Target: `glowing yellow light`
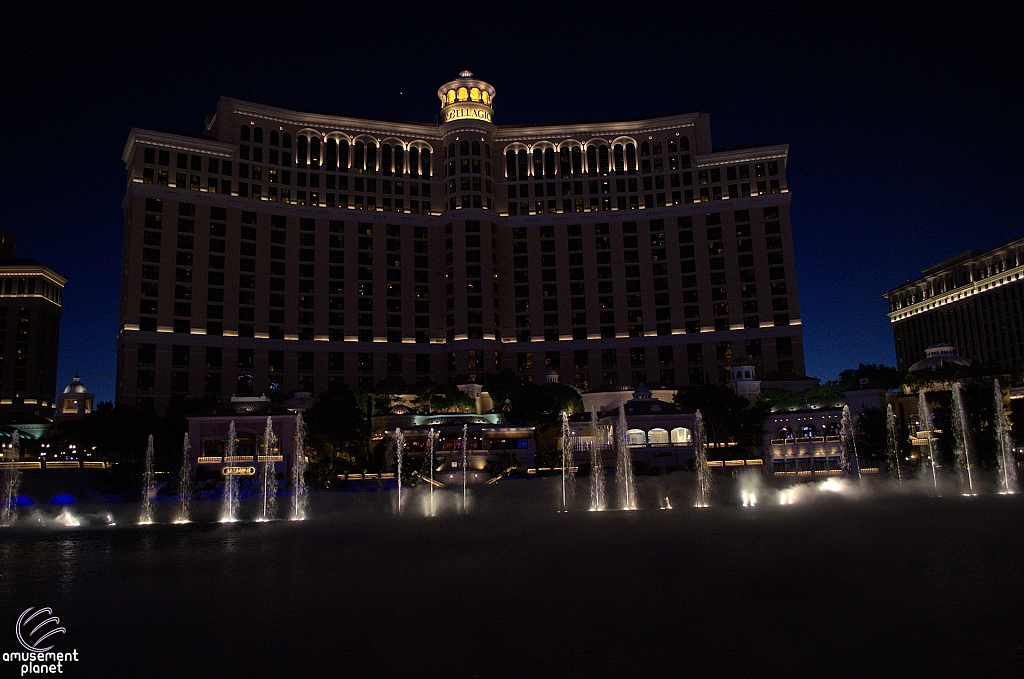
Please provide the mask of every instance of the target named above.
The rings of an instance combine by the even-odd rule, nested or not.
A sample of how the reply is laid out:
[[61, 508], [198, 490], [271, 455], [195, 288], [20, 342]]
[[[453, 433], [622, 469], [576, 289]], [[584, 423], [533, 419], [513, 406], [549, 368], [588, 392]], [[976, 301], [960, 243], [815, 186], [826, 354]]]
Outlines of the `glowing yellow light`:
[[473, 87], [470, 91], [470, 99], [475, 102], [480, 100], [480, 91], [478, 87]]
[[465, 87], [459, 87], [457, 91], [457, 99], [460, 101], [467, 101], [469, 96], [468, 89]]

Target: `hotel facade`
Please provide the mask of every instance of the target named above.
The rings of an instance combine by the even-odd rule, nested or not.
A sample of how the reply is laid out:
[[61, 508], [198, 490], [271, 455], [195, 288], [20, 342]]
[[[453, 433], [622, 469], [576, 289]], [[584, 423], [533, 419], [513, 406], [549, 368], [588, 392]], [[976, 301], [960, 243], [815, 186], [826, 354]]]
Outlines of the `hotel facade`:
[[1024, 238], [1019, 238], [987, 251], [968, 251], [925, 269], [921, 278], [906, 283], [886, 293], [890, 308], [888, 315], [892, 326], [899, 370], [905, 371], [925, 356], [928, 348], [938, 344], [950, 344], [957, 354], [979, 365], [1011, 373], [1024, 365]]
[[132, 129], [122, 155], [127, 171], [117, 387], [117, 403], [161, 409], [172, 395], [257, 395], [281, 390], [320, 393], [336, 381], [368, 389], [390, 376], [412, 384], [509, 369], [536, 382], [557, 378], [585, 391], [612, 385], [726, 383], [731, 365], [741, 361], [762, 371], [804, 373], [803, 352], [789, 212], [786, 145], [713, 149], [708, 114], [701, 113], [619, 122], [540, 126], [495, 126], [495, 88], [465, 72], [439, 89], [440, 124], [401, 123], [300, 112], [221, 97], [201, 136]]

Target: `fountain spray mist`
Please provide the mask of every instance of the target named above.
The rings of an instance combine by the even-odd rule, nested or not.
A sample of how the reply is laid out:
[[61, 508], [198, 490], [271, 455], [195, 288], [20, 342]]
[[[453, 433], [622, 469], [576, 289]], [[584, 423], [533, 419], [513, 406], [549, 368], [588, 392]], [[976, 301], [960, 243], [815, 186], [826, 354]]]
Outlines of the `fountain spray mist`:
[[153, 435], [149, 435], [148, 440], [144, 464], [142, 498], [142, 508], [139, 521], [140, 524], [150, 524], [153, 522], [152, 509], [154, 486], [154, 472], [153, 468], [154, 460], [154, 442]]
[[842, 413], [841, 428], [842, 471], [844, 477], [855, 478], [859, 481], [861, 477], [858, 454], [856, 448], [856, 442], [855, 431], [850, 410], [848, 405], [844, 405]]
[[615, 429], [615, 440], [617, 452], [617, 460], [616, 479], [619, 492], [623, 504], [622, 508], [626, 510], [636, 510], [637, 506], [631, 454], [628, 441], [628, 427], [625, 412], [625, 404], [620, 404], [618, 420]]
[[16, 510], [17, 495], [21, 485], [21, 473], [18, 463], [20, 459], [20, 439], [18, 430], [14, 429], [11, 436], [11, 441], [8, 455], [4, 457], [3, 465], [2, 486], [0, 490], [0, 525], [7, 525], [13, 521]]
[[429, 466], [429, 516], [435, 517], [434, 498], [434, 470], [435, 466], [434, 459], [435, 437], [435, 430], [430, 428], [427, 439]]
[[897, 422], [895, 414], [891, 404], [888, 404], [886, 410], [887, 436], [886, 443], [888, 473], [890, 480], [896, 480], [902, 485], [902, 475], [899, 462], [899, 440]]
[[296, 415], [295, 448], [294, 459], [292, 467], [292, 481], [293, 495], [292, 520], [306, 520], [308, 512], [308, 488], [305, 478], [305, 474], [307, 465], [305, 445], [306, 429], [301, 412]]
[[463, 483], [463, 512], [466, 513], [467, 509], [467, 491], [468, 469], [468, 425], [464, 423], [463, 427], [461, 443], [462, 449], [462, 461]]
[[605, 507], [605, 480], [602, 462], [603, 441], [599, 441], [597, 407], [595, 403], [591, 409], [591, 431], [593, 443], [591, 449], [591, 470], [590, 475], [591, 511], [603, 511]]
[[925, 390], [921, 389], [918, 394], [918, 403], [919, 435], [922, 431], [926, 431], [928, 452], [933, 482], [934, 491], [938, 494], [937, 481], [937, 467], [935, 441], [930, 412], [927, 402]]
[[994, 415], [997, 450], [997, 458], [1000, 470], [1000, 484], [1003, 492], [1008, 494], [1016, 492], [1017, 486], [1017, 466], [1013, 442], [1011, 437], [1008, 419], [1003, 406], [1003, 393], [999, 382], [997, 378], [994, 382]]
[[697, 489], [697, 507], [709, 507], [712, 487], [712, 478], [707, 459], [705, 433], [701, 410], [697, 410], [694, 419], [694, 440], [696, 459]]
[[276, 467], [274, 461], [276, 455], [277, 437], [274, 432], [272, 418], [268, 415], [264, 436], [264, 463], [262, 469], [263, 493], [263, 500], [262, 521], [268, 521], [276, 518], [277, 487], [276, 474]]
[[185, 432], [182, 447], [182, 461], [179, 480], [180, 502], [179, 515], [177, 521], [179, 523], [186, 523], [190, 521], [191, 512], [192, 490], [192, 472], [190, 456], [191, 452], [188, 433]]
[[404, 435], [400, 428], [396, 428], [393, 441], [397, 467], [396, 479], [397, 485], [397, 511], [400, 516], [402, 509], [402, 475], [403, 471]]
[[[233, 474], [227, 474], [224, 479], [222, 515], [221, 522], [235, 522], [238, 509], [238, 477]], [[233, 464], [237, 445], [237, 434], [234, 420], [231, 420], [225, 447], [224, 465], [229, 466]]]
[[961, 486], [962, 491], [966, 489], [969, 493], [973, 493], [973, 478], [971, 470], [969, 424], [966, 414], [960, 382], [956, 382], [953, 386], [952, 401], [953, 414], [952, 419], [957, 466], [960, 474]]
[[562, 489], [563, 511], [567, 511], [567, 501], [569, 497], [575, 497], [575, 491], [574, 452], [574, 438], [569, 424], [567, 411], [563, 410], [561, 414], [562, 425], [561, 432], [562, 462]]

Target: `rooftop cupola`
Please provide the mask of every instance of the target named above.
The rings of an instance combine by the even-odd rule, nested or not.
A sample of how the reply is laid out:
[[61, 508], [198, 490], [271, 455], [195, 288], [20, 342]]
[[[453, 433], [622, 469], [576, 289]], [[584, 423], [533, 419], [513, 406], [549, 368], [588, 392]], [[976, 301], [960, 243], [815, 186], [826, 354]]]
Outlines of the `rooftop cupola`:
[[495, 94], [495, 88], [488, 83], [474, 78], [470, 71], [465, 70], [460, 73], [458, 78], [442, 85], [437, 92], [441, 103], [442, 116], [445, 123], [463, 120], [479, 120], [489, 123], [493, 123], [493, 101]]

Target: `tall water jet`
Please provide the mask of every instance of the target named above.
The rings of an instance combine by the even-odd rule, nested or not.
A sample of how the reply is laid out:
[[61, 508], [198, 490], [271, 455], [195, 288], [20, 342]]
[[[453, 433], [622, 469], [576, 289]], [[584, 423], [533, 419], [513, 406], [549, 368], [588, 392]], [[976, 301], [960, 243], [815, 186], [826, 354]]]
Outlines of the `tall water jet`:
[[12, 433], [9, 453], [4, 458], [2, 484], [0, 491], [0, 525], [6, 525], [12, 522], [16, 511], [17, 496], [21, 481], [21, 473], [18, 463], [20, 459], [20, 444], [19, 431], [15, 428]]
[[277, 446], [277, 437], [273, 430], [272, 418], [268, 415], [264, 436], [264, 463], [262, 467], [263, 502], [261, 521], [269, 521], [276, 518], [277, 487], [275, 458]]
[[397, 471], [396, 475], [397, 489], [397, 511], [400, 516], [402, 508], [402, 475], [403, 471], [404, 435], [400, 428], [397, 427], [393, 438], [394, 450], [396, 458], [396, 467]]
[[306, 520], [308, 511], [308, 487], [306, 483], [305, 474], [307, 467], [305, 445], [306, 429], [301, 412], [296, 415], [295, 448], [294, 461], [292, 467], [292, 483], [293, 495], [292, 520]]
[[562, 423], [561, 434], [562, 460], [562, 489], [563, 511], [567, 511], [567, 498], [575, 496], [574, 447], [574, 438], [569, 424], [567, 411], [563, 410], [561, 416]]
[[154, 440], [153, 435], [149, 435], [148, 440], [144, 464], [142, 498], [142, 507], [140, 515], [139, 524], [151, 524], [153, 521], [153, 510], [152, 506], [154, 490]]
[[841, 455], [842, 473], [844, 477], [860, 479], [861, 475], [856, 445], [856, 434], [848, 404], [843, 406], [841, 425]]
[[427, 442], [429, 466], [429, 516], [435, 516], [434, 499], [434, 471], [435, 465], [434, 460], [435, 438], [435, 430], [431, 427], [428, 433]]
[[463, 483], [463, 512], [466, 513], [467, 509], [467, 491], [468, 469], [468, 425], [464, 423], [463, 427], [461, 443], [462, 449], [462, 461]]
[[628, 427], [625, 412], [625, 405], [621, 403], [617, 423], [615, 427], [615, 440], [617, 452], [617, 458], [616, 479], [619, 492], [625, 510], [636, 510], [637, 506], [632, 461], [628, 438]]
[[933, 482], [933, 487], [936, 493], [938, 493], [937, 482], [937, 465], [934, 433], [929, 409], [926, 397], [925, 390], [921, 389], [918, 394], [918, 405], [919, 433], [925, 432], [927, 437], [927, 446]]
[[952, 406], [953, 410], [952, 419], [954, 443], [957, 465], [959, 471], [962, 491], [966, 488], [969, 493], [973, 493], [973, 480], [970, 457], [969, 425], [963, 400], [961, 384], [957, 382], [953, 384], [952, 395]]
[[591, 409], [591, 431], [593, 443], [591, 449], [591, 469], [590, 473], [591, 511], [603, 511], [605, 507], [605, 480], [603, 468], [602, 451], [603, 445], [599, 442], [598, 431], [598, 424], [597, 407], [595, 403]]
[[179, 516], [176, 522], [181, 523], [186, 523], [190, 521], [192, 494], [192, 472], [190, 456], [190, 443], [188, 433], [184, 433], [182, 452], [182, 461], [179, 480], [180, 500]]
[[697, 491], [697, 507], [709, 507], [712, 488], [712, 478], [707, 459], [705, 435], [702, 413], [697, 409], [694, 420], [694, 441], [696, 457]]
[[902, 485], [902, 475], [899, 462], [899, 440], [897, 422], [895, 414], [891, 404], [888, 404], [886, 410], [887, 435], [886, 440], [887, 463], [889, 479], [898, 481]]
[[[237, 520], [238, 502], [238, 477], [234, 474], [226, 474], [224, 480], [223, 501], [221, 522], [233, 522]], [[225, 448], [224, 464], [229, 467], [234, 463], [237, 441], [235, 422], [231, 420]]]
[[1009, 422], [1003, 407], [1003, 399], [1001, 387], [997, 378], [994, 382], [994, 415], [997, 450], [997, 458], [1000, 470], [1000, 484], [1003, 492], [1008, 494], [1016, 492], [1017, 484], [1017, 465], [1013, 443], [1010, 432]]

